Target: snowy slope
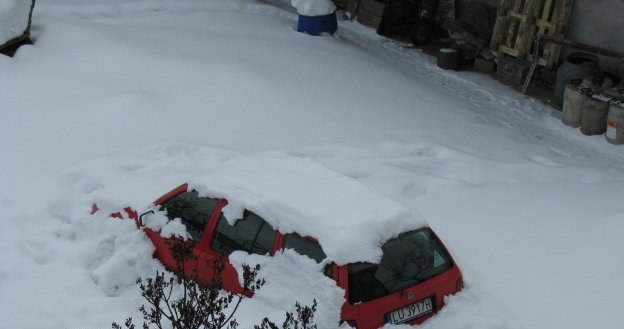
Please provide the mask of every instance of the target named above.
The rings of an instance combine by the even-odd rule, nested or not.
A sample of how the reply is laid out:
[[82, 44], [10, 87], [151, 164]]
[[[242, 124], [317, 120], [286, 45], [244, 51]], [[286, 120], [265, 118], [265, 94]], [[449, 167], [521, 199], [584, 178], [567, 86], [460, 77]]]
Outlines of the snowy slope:
[[[145, 206], [170, 189], [236, 157], [260, 159], [279, 154], [333, 170], [340, 177], [353, 180], [424, 217], [452, 251], [463, 272], [467, 288], [447, 301], [447, 307], [420, 327], [429, 328], [579, 329], [591, 327], [616, 328], [619, 324], [624, 266], [619, 250], [624, 250], [623, 149], [606, 143], [603, 136], [587, 137], [559, 123], [548, 107], [524, 97], [484, 76], [438, 70], [432, 58], [383, 39], [356, 23], [341, 22], [338, 38], [308, 36], [295, 31], [296, 15], [257, 0], [46, 0], [37, 2], [33, 24], [34, 45], [21, 47], [14, 58], [0, 57], [0, 209], [2, 258], [0, 264], [0, 328], [104, 328], [133, 314], [141, 300], [133, 279], [153, 274], [161, 266], [151, 258], [151, 243], [129, 223], [87, 214], [93, 200], [109, 200], [100, 206], [110, 210], [129, 205]], [[239, 318], [245, 329], [266, 314], [279, 318], [296, 297], [305, 302], [317, 297], [327, 306], [316, 316], [325, 329], [338, 318], [342, 293], [312, 269], [306, 277], [295, 269], [311, 269], [314, 264], [304, 262], [290, 269], [286, 265], [300, 260], [285, 253], [274, 260], [260, 260], [271, 275], [286, 271], [285, 276], [267, 284], [260, 298], [247, 301]], [[309, 184], [310, 193], [330, 192], [334, 186]], [[362, 204], [360, 211], [379, 210], [371, 202]], [[311, 289], [302, 289], [292, 277], [300, 277]], [[250, 179], [264, 177], [262, 171], [249, 171]], [[297, 297], [283, 292], [299, 290]]]

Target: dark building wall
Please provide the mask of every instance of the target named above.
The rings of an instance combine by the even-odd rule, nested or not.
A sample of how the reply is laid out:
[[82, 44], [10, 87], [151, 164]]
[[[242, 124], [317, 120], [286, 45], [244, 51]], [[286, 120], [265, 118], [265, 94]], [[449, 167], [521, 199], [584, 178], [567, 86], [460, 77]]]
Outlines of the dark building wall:
[[[576, 0], [572, 12], [566, 37], [570, 40], [608, 49], [613, 51], [624, 52], [624, 0]], [[619, 77], [622, 70], [622, 59], [616, 59], [605, 57], [601, 57], [601, 67], [608, 72]], [[566, 49], [566, 53], [571, 50]]]
[[[615, 51], [624, 52], [624, 0], [575, 0], [566, 35], [566, 38], [572, 41], [578, 42]], [[601, 67], [606, 71], [613, 75], [620, 77], [622, 70], [622, 60], [605, 57], [601, 57]], [[456, 5], [459, 9], [466, 4], [474, 3], [481, 4], [496, 8], [500, 5], [500, 0], [456, 0]], [[576, 50], [567, 48], [562, 53], [561, 62], [568, 53]]]
[[456, 0], [456, 3], [460, 4], [465, 3], [474, 3], [486, 5], [494, 7], [498, 7], [500, 0]]

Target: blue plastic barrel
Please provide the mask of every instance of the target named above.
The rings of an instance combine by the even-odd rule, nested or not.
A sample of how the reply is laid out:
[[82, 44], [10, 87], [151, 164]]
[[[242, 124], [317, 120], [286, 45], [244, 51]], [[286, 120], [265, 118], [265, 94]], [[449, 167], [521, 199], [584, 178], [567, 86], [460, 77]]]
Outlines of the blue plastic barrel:
[[335, 13], [330, 13], [332, 14], [317, 16], [309, 16], [299, 15], [298, 22], [297, 31], [313, 35], [334, 34], [337, 29], [337, 21]]

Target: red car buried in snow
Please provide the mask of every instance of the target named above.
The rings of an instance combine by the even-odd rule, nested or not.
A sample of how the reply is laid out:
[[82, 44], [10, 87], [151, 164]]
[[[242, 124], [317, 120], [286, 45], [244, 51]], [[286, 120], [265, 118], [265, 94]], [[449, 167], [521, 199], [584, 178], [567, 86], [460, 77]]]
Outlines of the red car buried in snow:
[[[124, 217], [131, 217], [155, 245], [155, 256], [168, 268], [176, 270], [176, 262], [171, 254], [167, 224], [181, 229], [193, 244], [194, 263], [187, 267], [196, 269], [196, 278], [201, 283], [211, 283], [212, 275], [211, 260], [223, 257], [227, 260], [222, 273], [223, 288], [233, 292], [242, 292], [238, 274], [228, 258], [233, 251], [273, 256], [285, 249], [290, 249], [323, 264], [323, 274], [332, 279], [345, 293], [340, 319], [358, 329], [378, 328], [387, 323], [420, 324], [443, 307], [445, 296], [454, 294], [464, 287], [459, 269], [446, 248], [424, 220], [420, 220], [413, 211], [352, 178], [333, 171], [311, 160], [271, 153], [266, 155], [237, 156], [217, 164], [211, 163], [200, 168], [201, 176], [188, 179], [189, 183], [176, 188], [159, 198], [141, 214], [130, 208], [125, 208]], [[137, 177], [141, 183], [131, 184], [122, 179], [125, 185], [101, 192], [95, 200], [108, 205], [109, 198], [119, 199], [119, 193], [132, 190], [132, 195], [158, 195], [164, 180], [173, 180], [163, 176], [156, 180], [151, 176], [147, 180]], [[131, 202], [143, 204], [145, 197]]]
[[[428, 226], [416, 230], [405, 232], [385, 242], [382, 247], [383, 255], [379, 263], [353, 263], [341, 265], [331, 263], [325, 267], [324, 274], [334, 280], [345, 292], [346, 301], [342, 307], [341, 320], [358, 329], [378, 328], [387, 323], [398, 323], [420, 324], [443, 307], [444, 296], [453, 294], [462, 289], [463, 283], [460, 271], [441, 241]], [[169, 220], [180, 219], [195, 244], [193, 251], [195, 258], [193, 267], [197, 269], [197, 281], [207, 283], [212, 279], [212, 271], [206, 260], [224, 257], [237, 250], [263, 255], [272, 255], [283, 249], [292, 249], [319, 262], [327, 257], [321, 245], [312, 237], [304, 237], [296, 233], [282, 234], [254, 212], [246, 210], [242, 218], [232, 225], [225, 219], [222, 210], [227, 204], [227, 200], [202, 196], [185, 184], [166, 194], [153, 203], [156, 208], [164, 211]], [[168, 238], [145, 226], [155, 211], [151, 210], [139, 215], [136, 211], [126, 207], [125, 212], [142, 227], [156, 248], [155, 255], [167, 268], [174, 269], [177, 265], [169, 248]], [[222, 274], [223, 288], [233, 292], [242, 292], [236, 269], [226, 261]]]

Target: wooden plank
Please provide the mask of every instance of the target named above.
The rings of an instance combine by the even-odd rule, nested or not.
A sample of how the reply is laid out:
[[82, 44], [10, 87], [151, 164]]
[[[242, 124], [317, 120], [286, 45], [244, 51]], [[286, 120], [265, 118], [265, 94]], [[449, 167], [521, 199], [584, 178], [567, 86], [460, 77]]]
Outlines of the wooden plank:
[[518, 57], [518, 52], [516, 49], [504, 46], [505, 45], [500, 45], [499, 47], [499, 51], [500, 51], [511, 56]]
[[[549, 35], [555, 29], [555, 25], [552, 21], [553, 11], [556, 6], [556, 0], [544, 0], [540, 5], [539, 9], [541, 13], [535, 23], [537, 27], [536, 35]], [[543, 48], [539, 54], [537, 59], [533, 58], [533, 54], [529, 54], [529, 60], [533, 61], [537, 60], [542, 66], [545, 62], [543, 59], [544, 56], [549, 56], [551, 50], [548, 46]]]
[[535, 27], [534, 23], [537, 15], [538, 4], [539, 0], [527, 0], [524, 10], [525, 14], [525, 19], [522, 20], [517, 35], [515, 47], [518, 52], [518, 57], [525, 57], [528, 55], [535, 36]]
[[508, 10], [512, 9], [513, 1], [515, 0], [501, 0], [499, 6], [497, 10], [497, 17], [492, 36], [490, 44], [490, 48], [496, 50], [501, 43], [503, 42], [503, 38], [507, 31], [509, 27], [510, 23], [509, 17], [507, 15]]
[[504, 39], [502, 43], [499, 47], [500, 49], [500, 46], [505, 46], [510, 48], [514, 48], [515, 46], [516, 38], [520, 23], [520, 20], [516, 18], [510, 16], [510, 19], [508, 29], [504, 37]]
[[542, 12], [541, 19], [545, 21], [550, 21], [553, 7], [553, 0], [546, 0], [543, 4], [542, 9], [541, 7]]
[[549, 34], [545, 32], [546, 30], [553, 29], [555, 28], [555, 24], [551, 22], [546, 21], [539, 19], [537, 21], [536, 19], [535, 25], [539, 28], [538, 33], [539, 34]]
[[[557, 0], [547, 0], [544, 4], [542, 11], [542, 15], [538, 23], [538, 34], [543, 35], [550, 35], [555, 30], [556, 24], [552, 21], [554, 14], [555, 9], [557, 5]], [[544, 58], [549, 58], [552, 54], [552, 45], [549, 44], [544, 47], [541, 54], [539, 54], [540, 57], [538, 59], [541, 65], [545, 66], [547, 62]]]
[[545, 31], [546, 29], [555, 28], [551, 21], [551, 17], [554, 6], [553, 5], [553, 0], [547, 0], [542, 3], [541, 10], [542, 11], [540, 16], [535, 23], [538, 25], [538, 34], [546, 34]]
[[508, 14], [509, 16], [520, 19], [525, 19], [526, 17], [527, 16], [523, 13], [518, 12], [511, 10], [513, 11], [509, 11]]
[[503, 44], [506, 48], [513, 48], [515, 45], [515, 41], [520, 22], [519, 23], [519, 18], [513, 14], [520, 12], [520, 4], [521, 0], [514, 0], [512, 4], [511, 3], [511, 8], [507, 10], [507, 15], [510, 20], [507, 30], [504, 37]]
[[[555, 37], [565, 37], [565, 33], [567, 32], [567, 27], [574, 2], [574, 0], [559, 0], [563, 2], [561, 2], [557, 9], [557, 16], [554, 20], [555, 28], [551, 35]], [[549, 57], [545, 58], [547, 62], [545, 66], [549, 69], [553, 69], [557, 63], [560, 55], [561, 47], [555, 44], [549, 53]]]

